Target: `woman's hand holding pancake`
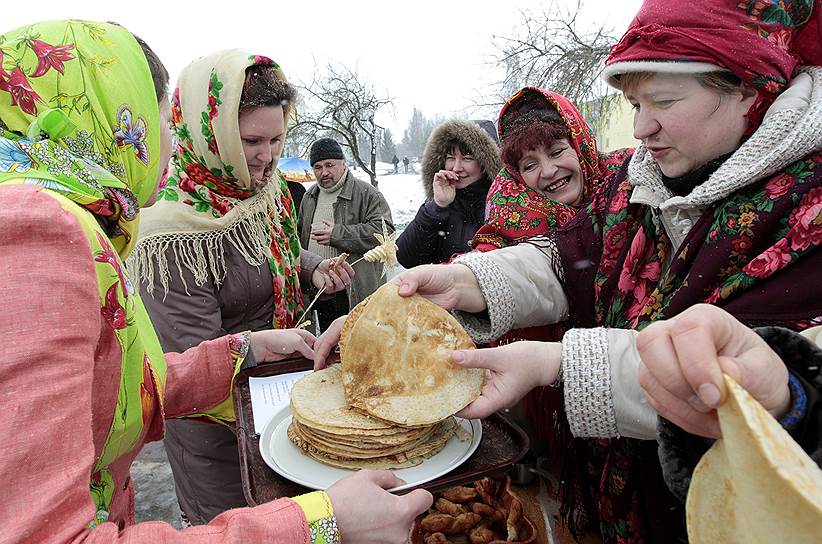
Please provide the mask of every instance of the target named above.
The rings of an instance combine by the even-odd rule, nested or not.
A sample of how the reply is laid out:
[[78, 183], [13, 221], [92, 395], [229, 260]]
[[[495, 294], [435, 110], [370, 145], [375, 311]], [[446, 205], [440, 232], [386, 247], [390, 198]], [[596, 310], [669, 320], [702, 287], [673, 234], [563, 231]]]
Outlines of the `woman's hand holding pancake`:
[[280, 330], [269, 330], [254, 332], [250, 334], [251, 345], [250, 349], [257, 362], [267, 362], [283, 360], [291, 356], [300, 355], [311, 360], [314, 356], [314, 347], [316, 339], [313, 334], [301, 329], [282, 329]]
[[324, 331], [314, 345], [314, 371], [321, 370], [327, 366], [327, 360], [339, 342], [341, 330], [346, 320], [347, 314], [334, 320], [330, 326]]
[[353, 475], [338, 481], [327, 490], [343, 541], [361, 544], [403, 543], [408, 541], [411, 526], [416, 516], [427, 510], [433, 504], [433, 496], [427, 491], [418, 489], [402, 496], [394, 495], [384, 490], [398, 486], [404, 483], [390, 471], [363, 469]]
[[450, 310], [454, 309], [473, 313], [480, 312], [486, 309], [486, 304], [476, 278], [468, 267], [460, 264], [449, 265], [426, 265], [415, 267], [400, 274], [391, 281], [400, 286], [399, 291], [400, 296], [408, 297], [416, 293], [430, 300], [443, 308]]
[[493, 348], [457, 351], [453, 353], [453, 360], [460, 366], [467, 368], [483, 368], [489, 370], [489, 376], [479, 397], [456, 415], [467, 419], [484, 418], [501, 409], [513, 406], [534, 387], [550, 385], [556, 381], [559, 372], [562, 348], [560, 343], [521, 341]]
[[720, 434], [715, 408], [728, 397], [721, 373], [728, 374], [773, 415], [778, 418], [785, 414], [790, 404], [787, 369], [776, 353], [753, 331], [742, 324], [725, 311], [710, 305], [695, 305], [672, 319], [653, 323], [637, 336], [637, 347], [642, 360], [639, 371], [639, 381], [652, 405], [659, 414], [690, 433], [718, 438]]

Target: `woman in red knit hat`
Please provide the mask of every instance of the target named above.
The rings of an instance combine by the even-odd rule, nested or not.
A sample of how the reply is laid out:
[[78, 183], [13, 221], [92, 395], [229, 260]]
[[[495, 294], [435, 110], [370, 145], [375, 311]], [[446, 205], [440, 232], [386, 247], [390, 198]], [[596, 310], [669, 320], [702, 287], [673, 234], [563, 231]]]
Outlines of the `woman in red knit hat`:
[[[563, 389], [564, 409], [580, 460], [576, 477], [565, 482], [564, 520], [574, 534], [594, 530], [606, 542], [672, 542], [685, 540], [683, 495], [688, 483], [688, 456], [665, 440], [657, 444], [658, 414], [674, 404], [686, 416], [712, 410], [724, 396], [719, 371], [705, 373], [700, 383], [688, 383], [677, 366], [662, 373], [671, 402], [651, 404], [639, 385], [638, 331], [657, 321], [673, 318], [699, 302], [717, 305], [748, 326], [777, 325], [801, 330], [821, 321], [822, 299], [817, 273], [822, 264], [822, 82], [819, 2], [772, 3], [760, 10], [755, 2], [700, 0], [684, 4], [666, 0], [647, 0], [607, 61], [606, 76], [635, 106], [635, 135], [643, 144], [565, 227], [545, 238], [482, 254], [467, 254], [448, 266], [416, 267], [395, 279], [403, 296], [417, 292], [456, 312], [477, 343], [492, 340], [512, 329], [569, 320], [573, 326], [559, 342], [520, 342], [496, 348], [454, 353], [458, 364], [492, 369], [494, 379], [463, 415], [480, 418], [514, 402], [535, 386], [552, 384]], [[783, 424], [806, 451], [819, 450], [820, 368], [807, 359], [771, 365], [750, 368], [756, 374], [742, 385]], [[320, 362], [334, 339], [328, 332], [318, 345]], [[690, 428], [695, 433], [717, 436], [716, 427]]]

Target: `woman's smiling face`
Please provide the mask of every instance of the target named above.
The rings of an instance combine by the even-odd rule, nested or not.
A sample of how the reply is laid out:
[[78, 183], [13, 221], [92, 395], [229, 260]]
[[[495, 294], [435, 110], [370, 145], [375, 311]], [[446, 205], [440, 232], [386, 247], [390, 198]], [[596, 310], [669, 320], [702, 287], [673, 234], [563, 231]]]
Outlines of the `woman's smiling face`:
[[526, 151], [518, 162], [517, 169], [527, 185], [540, 194], [552, 200], [572, 206], [578, 206], [582, 200], [582, 174], [578, 155], [567, 139], [563, 138], [555, 141], [550, 147], [539, 146], [535, 149]]

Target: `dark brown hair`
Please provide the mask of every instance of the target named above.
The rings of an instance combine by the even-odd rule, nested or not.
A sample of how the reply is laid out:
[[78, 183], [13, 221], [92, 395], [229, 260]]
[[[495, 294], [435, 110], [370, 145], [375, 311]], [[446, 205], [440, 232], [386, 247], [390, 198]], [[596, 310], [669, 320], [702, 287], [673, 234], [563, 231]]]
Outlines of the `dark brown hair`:
[[239, 113], [261, 107], [282, 106], [286, 112], [293, 106], [297, 98], [297, 90], [293, 85], [277, 77], [274, 67], [269, 65], [254, 65], [247, 68], [239, 109]]
[[518, 163], [526, 152], [542, 147], [549, 149], [558, 140], [571, 138], [568, 128], [562, 123], [547, 121], [535, 121], [521, 127], [503, 140], [501, 150], [501, 158], [506, 166], [518, 171]]
[[167, 91], [169, 83], [169, 73], [155, 52], [139, 37], [132, 33], [132, 35], [140, 46], [144, 54], [149, 67], [153, 82], [158, 103], [167, 97]]
[[452, 153], [457, 148], [462, 155], [473, 155], [471, 150], [466, 143], [458, 139], [454, 138], [447, 142], [445, 149], [447, 150], [447, 153]]

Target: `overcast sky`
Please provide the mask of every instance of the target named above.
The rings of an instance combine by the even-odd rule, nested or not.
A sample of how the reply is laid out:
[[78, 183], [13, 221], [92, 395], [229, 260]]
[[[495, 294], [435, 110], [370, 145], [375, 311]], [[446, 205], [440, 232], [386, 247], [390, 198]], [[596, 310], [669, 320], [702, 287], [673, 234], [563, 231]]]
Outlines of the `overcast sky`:
[[[3, 9], [1, 33], [38, 19], [81, 18], [118, 22], [146, 40], [165, 62], [174, 80], [190, 60], [223, 48], [240, 47], [268, 56], [280, 63], [290, 80], [310, 79], [316, 63], [323, 66], [329, 59], [355, 66], [377, 88], [393, 99], [394, 111], [386, 110], [380, 121], [400, 140], [415, 105], [428, 117], [475, 114], [466, 108], [505, 73], [488, 64], [493, 55], [492, 35], [509, 34], [521, 22], [520, 9], [538, 13], [548, 2], [533, 0], [482, 2], [466, 0], [352, 1], [302, 0], [270, 1], [230, 0], [223, 2], [182, 2], [147, 0], [136, 2], [105, 0], [37, 0], [35, 9], [26, 9], [26, 3], [16, 3], [14, 9]], [[589, 25], [604, 21], [620, 36], [641, 4], [641, 0], [585, 0], [583, 13]], [[558, 0], [561, 5], [575, 5], [576, 0]]]

